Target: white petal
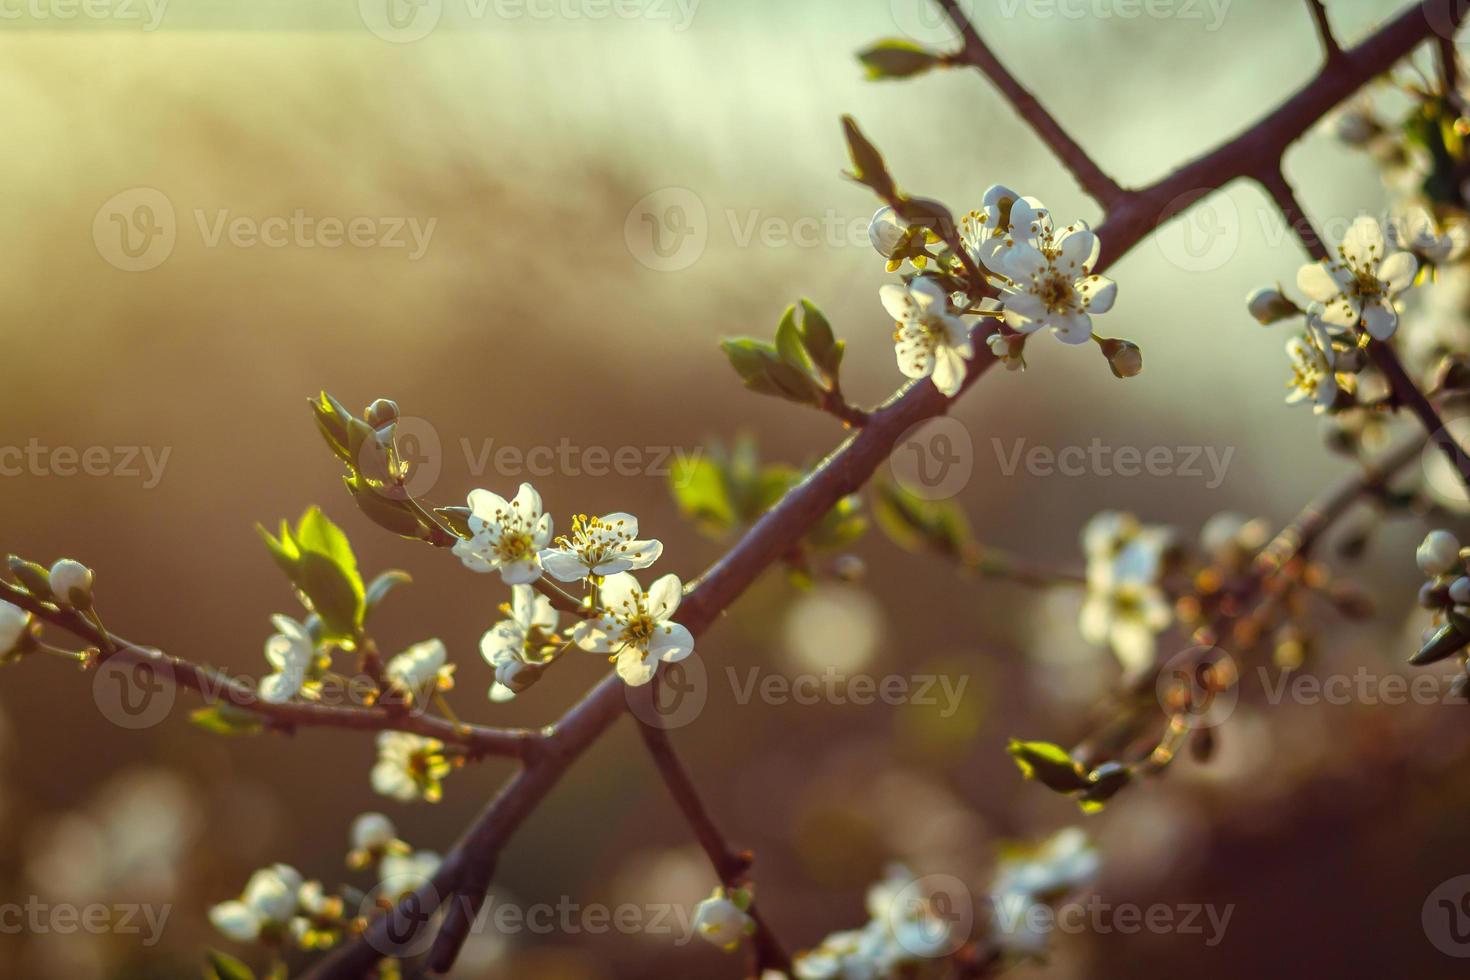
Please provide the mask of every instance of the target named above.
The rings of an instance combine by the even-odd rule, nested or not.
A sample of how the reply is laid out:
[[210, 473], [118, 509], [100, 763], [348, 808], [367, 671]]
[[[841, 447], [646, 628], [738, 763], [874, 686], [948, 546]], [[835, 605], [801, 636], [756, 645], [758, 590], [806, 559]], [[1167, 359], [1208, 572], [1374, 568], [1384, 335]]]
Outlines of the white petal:
[[604, 619], [596, 621], [581, 621], [573, 629], [572, 640], [582, 649], [592, 653], [607, 654], [613, 651], [616, 632], [615, 626], [609, 620]]
[[539, 554], [544, 571], [560, 582], [573, 582], [587, 577], [591, 572], [578, 556], [570, 552], [557, 549], [546, 549]]
[[912, 319], [915, 315], [915, 304], [907, 289], [899, 285], [889, 283], [880, 287], [879, 294], [880, 300], [884, 308], [891, 317], [897, 321], [902, 322]]
[[1091, 315], [1103, 314], [1111, 309], [1115, 300], [1117, 289], [1115, 281], [1103, 276], [1097, 275], [1087, 277], [1076, 284], [1077, 291], [1083, 298], [1087, 311]]
[[1085, 265], [1089, 267], [1093, 263], [1098, 245], [1096, 236], [1084, 227], [1064, 232], [1056, 244], [1059, 249], [1058, 266], [1078, 274]]
[[1052, 318], [1057, 338], [1067, 344], [1080, 344], [1085, 343], [1092, 337], [1092, 327], [1090, 317], [1084, 313], [1067, 313]]
[[927, 312], [931, 310], [943, 311], [947, 308], [948, 300], [948, 293], [939, 283], [929, 277], [918, 277], [910, 283], [909, 290], [920, 312]]
[[1005, 253], [1005, 274], [1012, 279], [1024, 283], [1043, 272], [1048, 266], [1045, 256], [1028, 242], [1018, 239]]
[[509, 585], [527, 584], [538, 580], [542, 575], [542, 570], [538, 556], [533, 556], [500, 565], [500, 571], [504, 582]]
[[1407, 252], [1398, 252], [1387, 257], [1380, 266], [1377, 275], [1386, 285], [1390, 294], [1397, 294], [1412, 285], [1418, 266], [1417, 258]]
[[1001, 296], [1005, 309], [1008, 313], [1013, 312], [1024, 319], [1035, 320], [1042, 318], [1046, 308], [1038, 296], [1028, 291], [1007, 292]]
[[[625, 553], [621, 560], [627, 563], [627, 570], [646, 568], [656, 562], [661, 555], [664, 547], [660, 541], [652, 539], [628, 542], [625, 546]], [[598, 574], [610, 574], [599, 570]]]
[[649, 643], [650, 656], [666, 662], [677, 662], [689, 656], [694, 648], [694, 638], [688, 628], [676, 623], [660, 623]]
[[508, 503], [503, 497], [490, 491], [481, 489], [472, 490], [468, 497], [468, 503], [474, 517], [488, 523], [498, 520], [496, 514], [502, 514], [510, 509]]
[[599, 596], [602, 606], [606, 609], [618, 611], [631, 607], [642, 590], [636, 578], [627, 572], [608, 576], [599, 590]]
[[917, 331], [910, 332], [906, 331], [901, 333], [895, 347], [896, 360], [902, 374], [910, 378], [925, 378], [932, 372], [934, 364], [934, 353], [932, 345], [925, 336]]
[[630, 686], [642, 686], [652, 680], [656, 670], [657, 661], [649, 661], [644, 658], [641, 651], [633, 648], [628, 648], [618, 655], [616, 663], [617, 674]]
[[1338, 282], [1322, 262], [1306, 264], [1300, 268], [1297, 277], [1297, 286], [1315, 301], [1326, 303], [1335, 299], [1342, 292]]
[[1342, 243], [1343, 252], [1349, 260], [1360, 265], [1365, 265], [1383, 258], [1385, 248], [1384, 237], [1380, 226], [1376, 219], [1365, 215], [1357, 218], [1349, 229]]
[[655, 581], [648, 590], [648, 611], [655, 621], [665, 620], [671, 617], [678, 607], [682, 598], [682, 583], [676, 575], [668, 574]]
[[252, 942], [258, 938], [262, 924], [260, 918], [244, 903], [236, 900], [217, 904], [209, 910], [209, 919], [216, 929], [233, 941], [243, 943]]
[[287, 702], [300, 691], [304, 678], [299, 672], [293, 671], [289, 672], [284, 671], [267, 676], [260, 682], [259, 693], [262, 700], [271, 704], [281, 704]]
[[542, 513], [542, 498], [530, 483], [524, 481], [520, 486], [517, 494], [512, 504], [523, 517], [530, 519]]
[[1364, 326], [1372, 337], [1381, 341], [1386, 340], [1395, 333], [1397, 326], [1397, 316], [1394, 310], [1385, 303], [1376, 301], [1366, 305], [1363, 311]]
[[961, 390], [966, 371], [965, 361], [954, 348], [944, 347], [935, 352], [935, 361], [932, 376], [935, 385], [939, 391], [948, 397], [954, 397]]

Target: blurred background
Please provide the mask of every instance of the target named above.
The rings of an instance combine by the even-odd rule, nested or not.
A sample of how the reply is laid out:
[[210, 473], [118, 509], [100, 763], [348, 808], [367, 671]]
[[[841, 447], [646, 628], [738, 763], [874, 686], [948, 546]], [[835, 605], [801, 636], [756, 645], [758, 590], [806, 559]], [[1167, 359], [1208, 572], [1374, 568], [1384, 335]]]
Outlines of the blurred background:
[[[383, 533], [354, 509], [305, 404], [321, 388], [355, 408], [386, 395], [417, 421], [439, 504], [533, 480], [562, 527], [570, 514], [630, 510], [666, 548], [659, 568], [691, 580], [723, 550], [682, 520], [668, 490], [667, 460], [750, 432], [767, 460], [810, 465], [842, 439], [832, 418], [742, 390], [716, 345], [727, 334], [769, 335], [786, 304], [809, 296], [849, 342], [844, 385], [854, 401], [876, 404], [900, 383], [877, 286], [891, 280], [865, 238], [872, 196], [847, 180], [838, 115], [853, 113], [906, 189], [968, 210], [995, 181], [1042, 198], [1062, 220], [1101, 216], [978, 74], [956, 70], [905, 83], [865, 83], [853, 53], [884, 36], [942, 45], [948, 36], [928, 6], [906, 0], [819, 4], [710, 0], [627, 5], [433, 2], [416, 8], [181, 0], [79, 12], [44, 0], [5, 13], [0, 59], [9, 193], [0, 196], [2, 446], [28, 450], [0, 481], [7, 550], [44, 563], [70, 555], [96, 568], [99, 608], [123, 637], [258, 676], [271, 613], [300, 611], [253, 530], [318, 503], [350, 533], [365, 571], [405, 568], [416, 583], [388, 600], [375, 630], [385, 650], [442, 637], [458, 670], [454, 709], [478, 723], [537, 726], [552, 721], [606, 669], [600, 658], [572, 656], [513, 704], [487, 702], [491, 673], [476, 651], [505, 591], [448, 555]], [[763, 911], [794, 948], [864, 922], [863, 891], [891, 860], [983, 888], [1002, 844], [1084, 821], [1073, 804], [1022, 780], [1003, 750], [1008, 737], [1075, 740], [1089, 705], [1118, 681], [1116, 661], [1077, 636], [1078, 596], [975, 580], [871, 533], [852, 549], [868, 566], [860, 586], [825, 581], [803, 592], [772, 571], [699, 643], [709, 696], [675, 739], [729, 837], [754, 851]], [[1051, 961], [1016, 970], [1033, 977], [1449, 974], [1459, 966], [1427, 938], [1420, 911], [1439, 883], [1467, 872], [1464, 706], [1267, 705], [1250, 677], [1213, 762], [1180, 764], [1084, 823], [1104, 853], [1096, 894], [1109, 903], [1233, 906], [1221, 941], [1178, 931], [1056, 935]], [[206, 946], [228, 946], [204, 918], [260, 865], [282, 860], [329, 884], [346, 879], [347, 826], [364, 809], [387, 812], [415, 847], [443, 850], [510, 771], [493, 759], [452, 774], [441, 804], [397, 805], [370, 790], [371, 739], [327, 730], [228, 741], [189, 725], [185, 696], [154, 726], [124, 731], [73, 666], [36, 656], [0, 678], [0, 893], [9, 903], [144, 904], [171, 910], [159, 936], [15, 931], [0, 934], [0, 976], [156, 979], [195, 976]], [[1146, 371], [1119, 383], [1093, 348], [1032, 342], [1027, 373], [992, 372], [955, 407], [974, 469], [957, 494], [980, 540], [1056, 566], [1080, 568], [1079, 529], [1095, 511], [1119, 507], [1192, 536], [1209, 515], [1229, 509], [1281, 523], [1350, 464], [1327, 451], [1312, 413], [1282, 404], [1286, 334], [1257, 326], [1242, 308], [1252, 287], [1294, 277], [1300, 252], [1253, 187], [1231, 187], [1112, 266], [1120, 297], [1098, 330], [1142, 345]], [[1103, 167], [1126, 186], [1145, 183], [1235, 132], [1311, 77], [1319, 54], [1301, 3], [1151, 6], [1019, 3], [979, 14], [988, 41]], [[580, 762], [506, 850], [494, 887], [504, 904], [693, 905], [715, 882], [628, 724], [620, 724]], [[553, 978], [736, 977], [738, 961], [678, 936], [559, 930], [475, 937], [456, 976]], [[1332, 670], [1396, 671], [1423, 623], [1412, 610], [1418, 526], [1388, 526], [1352, 573], [1384, 599], [1374, 620], [1323, 634]], [[957, 704], [768, 703], [741, 694], [746, 677], [817, 675], [833, 663], [849, 674], [965, 679]], [[1331, 236], [1386, 200], [1370, 161], [1314, 131], [1287, 159], [1307, 207]], [[1092, 442], [1226, 459], [1222, 473], [1040, 475], [1005, 465], [1017, 450]], [[1400, 4], [1332, 0], [1339, 36], [1358, 39]], [[632, 470], [606, 472], [606, 454], [631, 446]], [[558, 451], [547, 473], [525, 469], [538, 446]], [[92, 446], [93, 472], [68, 472]]]

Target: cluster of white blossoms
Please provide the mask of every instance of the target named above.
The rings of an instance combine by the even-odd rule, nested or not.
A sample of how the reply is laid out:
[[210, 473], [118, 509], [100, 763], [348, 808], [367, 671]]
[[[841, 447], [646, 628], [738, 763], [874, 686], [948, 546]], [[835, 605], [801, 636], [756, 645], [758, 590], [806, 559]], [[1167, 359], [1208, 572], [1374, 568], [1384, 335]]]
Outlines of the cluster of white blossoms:
[[1082, 542], [1086, 560], [1086, 596], [1079, 620], [1080, 631], [1089, 644], [1110, 646], [1129, 676], [1135, 676], [1154, 662], [1156, 636], [1172, 623], [1172, 610], [1160, 582], [1173, 542], [1173, 532], [1165, 527], [1141, 525], [1133, 515], [1107, 510], [1094, 516], [1082, 531]]
[[[266, 703], [283, 704], [297, 697], [316, 699], [319, 695], [322, 677], [331, 665], [330, 644], [323, 644], [310, 625], [277, 613], [270, 619], [276, 632], [267, 639], [263, 653], [273, 671], [259, 682], [259, 697]], [[447, 650], [439, 639], [431, 639], [412, 646], [389, 660], [383, 674], [408, 704], [420, 702], [439, 690], [447, 690], [453, 686], [453, 666], [447, 664]]]
[[795, 955], [794, 970], [797, 980], [879, 980], [911, 976], [918, 963], [951, 953], [964, 938], [953, 936], [953, 924], [940, 905], [923, 894], [915, 876], [902, 865], [890, 865], [883, 879], [871, 886], [865, 899], [870, 921], [860, 929], [841, 931], [829, 935], [814, 949]]
[[[970, 326], [962, 317], [972, 315], [1001, 319], [1005, 324], [984, 338], [992, 353], [1012, 368], [1024, 367], [1022, 352], [1026, 335], [1049, 329], [1066, 344], [1081, 344], [1093, 338], [1092, 316], [1108, 312], [1117, 294], [1114, 281], [1091, 272], [1099, 256], [1100, 242], [1084, 221], [1076, 221], [1058, 230], [1043, 203], [996, 184], [985, 192], [981, 209], [969, 212], [960, 222], [960, 246], [999, 297], [969, 296], [974, 289], [951, 291], [937, 275], [917, 274], [901, 285], [889, 284], [880, 287], [880, 303], [897, 324], [894, 336], [899, 369], [907, 378], [931, 378], [939, 390], [950, 398], [959, 392], [974, 352]], [[876, 212], [869, 226], [869, 238], [895, 272], [903, 258], [910, 258], [917, 269], [929, 269], [929, 260], [942, 257], [927, 251], [927, 246], [943, 246], [935, 234], [906, 226], [890, 206]], [[1137, 373], [1141, 362], [1126, 373]]]
[[990, 933], [993, 942], [1003, 951], [1016, 955], [1033, 957], [1042, 955], [1047, 950], [1050, 928], [1048, 917], [1035, 913], [1035, 906], [1048, 904], [1092, 881], [1100, 868], [1100, 858], [1081, 829], [1075, 827], [1062, 830], [1032, 853], [1012, 855], [1000, 863], [990, 889], [991, 924]]
[[1370, 341], [1387, 342], [1399, 329], [1401, 296], [1415, 284], [1420, 268], [1432, 268], [1458, 258], [1465, 251], [1466, 235], [1462, 226], [1444, 232], [1423, 207], [1413, 207], [1390, 223], [1388, 237], [1377, 219], [1361, 215], [1352, 224], [1333, 258], [1303, 265], [1297, 275], [1297, 286], [1309, 300], [1303, 308], [1275, 287], [1258, 288], [1247, 299], [1248, 312], [1264, 326], [1300, 317], [1304, 330], [1287, 341], [1286, 350], [1292, 366], [1287, 403], [1309, 402], [1317, 413], [1340, 410], [1361, 401], [1359, 373], [1366, 365], [1360, 349]]
[[[350, 915], [343, 897], [329, 894], [320, 881], [308, 880], [291, 865], [277, 864], [254, 872], [238, 898], [214, 905], [209, 912], [210, 922], [226, 937], [238, 943], [259, 943], [278, 948], [290, 940], [303, 949], [325, 949], [337, 944], [352, 928], [355, 910]], [[427, 851], [414, 852], [399, 837], [390, 819], [379, 813], [363, 813], [352, 824], [347, 865], [354, 870], [377, 868], [378, 892], [383, 898], [394, 901], [424, 885], [436, 872], [441, 861], [438, 855]]]
[[[622, 512], [595, 517], [575, 515], [570, 533], [553, 539], [553, 518], [543, 512], [541, 497], [528, 482], [522, 484], [513, 502], [483, 489], [469, 495], [471, 537], [457, 542], [453, 550], [470, 569], [482, 572], [498, 571], [514, 592], [505, 619], [495, 624], [482, 638], [481, 653], [497, 674], [489, 696], [498, 702], [511, 698], [535, 682], [546, 666], [572, 645], [609, 657], [623, 681], [634, 686], [650, 682], [660, 662], [678, 662], [691, 654], [695, 644], [690, 630], [672, 620], [684, 593], [681, 580], [673, 574], [660, 577], [645, 591], [631, 572], [649, 567], [663, 554], [660, 541], [638, 538], [638, 518]], [[532, 589], [544, 574], [563, 583], [582, 582], [586, 593], [579, 599], [584, 616], [564, 641], [557, 631], [559, 617], [549, 598]], [[561, 592], [549, 584], [544, 591]]]

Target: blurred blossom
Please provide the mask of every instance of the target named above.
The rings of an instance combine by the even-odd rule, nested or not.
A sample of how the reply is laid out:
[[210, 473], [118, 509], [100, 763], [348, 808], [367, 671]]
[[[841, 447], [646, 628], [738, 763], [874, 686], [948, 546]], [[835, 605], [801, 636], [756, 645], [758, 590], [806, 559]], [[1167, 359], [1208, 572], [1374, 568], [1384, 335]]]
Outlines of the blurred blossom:
[[202, 815], [183, 779], [168, 770], [157, 768], [128, 770], [109, 779], [84, 807], [60, 816], [35, 832], [26, 869], [31, 880], [53, 898], [81, 902], [96, 902], [112, 897], [134, 901], [167, 899], [175, 894], [182, 865], [202, 826]]
[[817, 672], [831, 667], [840, 673], [859, 671], [872, 662], [885, 633], [883, 606], [871, 595], [859, 587], [835, 584], [821, 584], [791, 604], [785, 623], [785, 639], [787, 648], [798, 669]]
[[1093, 703], [1108, 691], [1116, 675], [1111, 658], [1105, 650], [1087, 645], [1080, 636], [1077, 625], [1083, 603], [1083, 596], [1075, 589], [1048, 589], [1032, 600], [1031, 614], [1024, 618], [1030, 635], [1025, 647], [1033, 665], [1030, 672], [1031, 687], [1039, 694], [1063, 708]]

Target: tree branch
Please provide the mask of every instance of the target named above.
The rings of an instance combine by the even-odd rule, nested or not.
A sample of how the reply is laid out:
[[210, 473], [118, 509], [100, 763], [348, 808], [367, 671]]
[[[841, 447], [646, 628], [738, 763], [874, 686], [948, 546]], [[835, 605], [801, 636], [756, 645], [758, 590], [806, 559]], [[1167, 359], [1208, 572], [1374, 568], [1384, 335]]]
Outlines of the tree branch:
[[963, 40], [963, 50], [951, 59], [971, 66], [983, 73], [1007, 99], [1015, 111], [1036, 133], [1072, 173], [1084, 190], [1105, 208], [1111, 208], [1126, 193], [1113, 179], [1106, 175], [1029, 91], [1021, 85], [984, 42], [974, 25], [955, 0], [936, 0]]
[[343, 706], [304, 702], [274, 704], [263, 701], [255, 689], [215, 668], [202, 666], [135, 643], [100, 629], [75, 610], [64, 610], [40, 601], [23, 590], [0, 580], [0, 598], [28, 611], [39, 619], [64, 630], [91, 645], [113, 652], [104, 654], [103, 662], [146, 665], [160, 681], [201, 694], [207, 705], [222, 704], [247, 711], [261, 718], [268, 726], [288, 733], [302, 726], [384, 731], [401, 731], [437, 739], [447, 744], [459, 746], [475, 757], [490, 755], [524, 758], [533, 752], [541, 736], [534, 731], [465, 725], [416, 712], [407, 706]]
[[1331, 64], [1342, 58], [1343, 52], [1332, 31], [1323, 0], [1305, 0], [1312, 15], [1327, 63]]
[[[1448, 432], [1437, 410], [1406, 371], [1393, 348], [1386, 342], [1373, 339], [1368, 344], [1368, 354], [1389, 383], [1396, 401], [1411, 411], [1458, 472], [1466, 488], [1470, 490], [1470, 454], [1463, 453]], [[1317, 261], [1327, 260], [1330, 256], [1319, 235], [1303, 211], [1283, 173], [1279, 168], [1263, 176], [1262, 182], [1305, 250]]]
[[[666, 730], [639, 721], [638, 727], [643, 740], [665, 783], [710, 861], [723, 886], [731, 890], [745, 886], [753, 856], [748, 852], [735, 852], [722, 836], [694, 786], [690, 774], [677, 755]], [[759, 977], [767, 968], [791, 973], [791, 959], [752, 901], [746, 912], [755, 921], [756, 931], [754, 939], [755, 967], [752, 975]]]

